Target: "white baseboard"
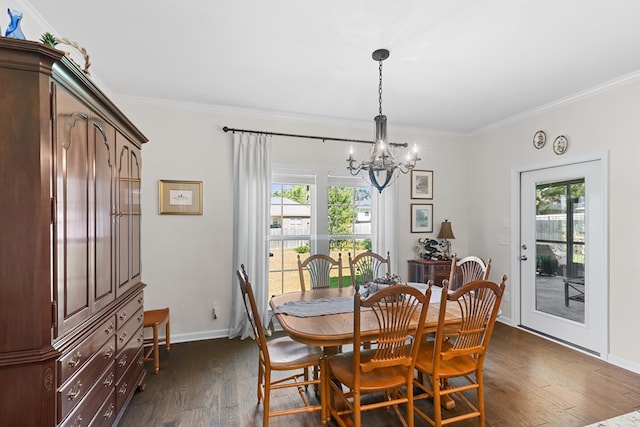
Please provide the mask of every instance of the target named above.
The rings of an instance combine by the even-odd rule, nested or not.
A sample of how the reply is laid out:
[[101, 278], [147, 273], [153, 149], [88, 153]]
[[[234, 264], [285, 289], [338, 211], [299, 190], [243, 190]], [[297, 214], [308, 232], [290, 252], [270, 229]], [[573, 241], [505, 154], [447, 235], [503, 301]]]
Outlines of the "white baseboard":
[[229, 329], [222, 329], [218, 330], [203, 331], [195, 333], [177, 334], [171, 334], [171, 343], [178, 343], [205, 340], [223, 338], [228, 338], [229, 334]]
[[640, 374], [640, 364], [609, 354], [608, 357], [608, 362], [614, 365], [628, 370], [637, 374]]

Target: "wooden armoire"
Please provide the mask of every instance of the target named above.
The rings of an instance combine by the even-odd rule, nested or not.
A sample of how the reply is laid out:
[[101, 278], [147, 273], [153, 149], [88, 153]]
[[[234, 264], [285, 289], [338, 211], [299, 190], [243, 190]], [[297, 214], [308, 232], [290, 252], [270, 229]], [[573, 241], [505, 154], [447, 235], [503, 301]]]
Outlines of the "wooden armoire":
[[143, 284], [141, 280], [140, 229], [141, 145], [148, 140], [64, 53], [34, 41], [0, 38], [0, 426], [110, 426], [116, 422], [145, 376], [143, 361]]

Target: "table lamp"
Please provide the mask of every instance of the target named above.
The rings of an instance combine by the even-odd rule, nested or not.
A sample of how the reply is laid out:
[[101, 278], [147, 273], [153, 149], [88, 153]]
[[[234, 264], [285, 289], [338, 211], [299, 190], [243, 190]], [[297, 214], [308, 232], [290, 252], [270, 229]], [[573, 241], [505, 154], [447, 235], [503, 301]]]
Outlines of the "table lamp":
[[441, 223], [441, 227], [438, 236], [439, 239], [444, 239], [444, 255], [447, 260], [450, 256], [450, 243], [447, 239], [455, 239], [452, 229], [452, 225], [446, 218], [445, 221]]

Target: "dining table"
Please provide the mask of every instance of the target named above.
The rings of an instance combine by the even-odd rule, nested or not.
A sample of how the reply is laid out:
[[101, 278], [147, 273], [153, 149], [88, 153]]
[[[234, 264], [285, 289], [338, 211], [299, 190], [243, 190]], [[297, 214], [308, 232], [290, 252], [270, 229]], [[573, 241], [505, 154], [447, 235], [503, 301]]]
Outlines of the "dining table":
[[[321, 362], [321, 372], [325, 369], [328, 357], [339, 352], [344, 345], [353, 344], [354, 299], [355, 291], [353, 287], [342, 288], [321, 288], [275, 295], [270, 299], [270, 307], [283, 330], [294, 340], [307, 345], [321, 347], [325, 356]], [[437, 328], [442, 287], [432, 286], [432, 293], [424, 326], [423, 333], [435, 332]], [[379, 332], [377, 320], [372, 312], [361, 311], [361, 338], [363, 342], [375, 342]], [[444, 323], [453, 325], [460, 322], [461, 316], [459, 307], [455, 304], [448, 304]], [[327, 402], [321, 398], [323, 407], [322, 414], [323, 426], [329, 422]], [[409, 282], [408, 284], [426, 292], [426, 284]], [[329, 391], [327, 383], [323, 382], [321, 393], [327, 396]], [[442, 404], [447, 408], [452, 409], [456, 403], [451, 400]], [[415, 317], [416, 327], [418, 322], [418, 313]], [[361, 293], [365, 293], [367, 289], [361, 288]]]

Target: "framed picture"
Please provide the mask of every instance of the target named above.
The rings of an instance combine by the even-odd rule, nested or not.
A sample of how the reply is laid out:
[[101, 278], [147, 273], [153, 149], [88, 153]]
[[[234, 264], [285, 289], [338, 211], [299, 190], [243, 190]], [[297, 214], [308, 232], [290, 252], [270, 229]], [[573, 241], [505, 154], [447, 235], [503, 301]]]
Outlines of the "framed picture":
[[159, 210], [160, 214], [193, 215], [202, 215], [203, 211], [202, 204], [202, 181], [159, 180]]
[[411, 199], [433, 199], [433, 171], [425, 170], [411, 170]]
[[411, 204], [411, 233], [433, 233], [433, 204]]

